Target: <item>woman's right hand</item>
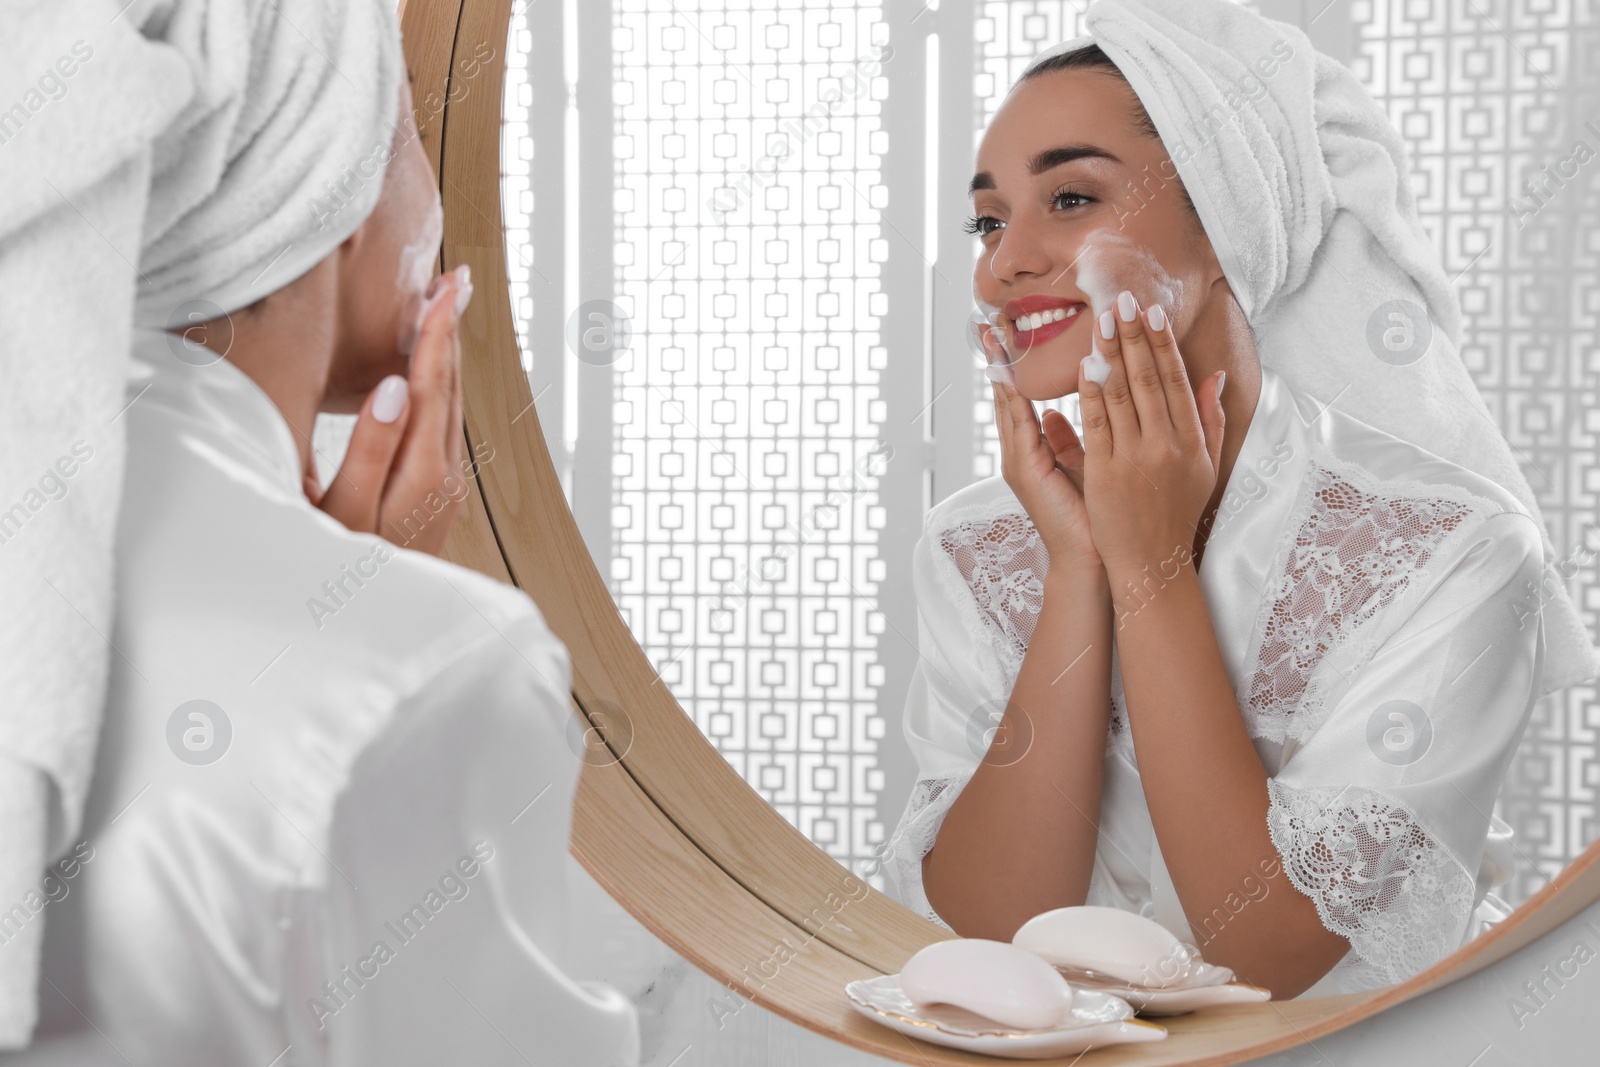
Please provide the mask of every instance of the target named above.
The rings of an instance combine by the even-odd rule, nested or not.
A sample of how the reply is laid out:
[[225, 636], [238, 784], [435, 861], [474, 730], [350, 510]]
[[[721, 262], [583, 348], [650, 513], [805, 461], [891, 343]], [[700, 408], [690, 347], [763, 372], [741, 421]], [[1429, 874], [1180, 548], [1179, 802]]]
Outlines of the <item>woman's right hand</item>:
[[1001, 445], [1003, 478], [1025, 508], [1049, 554], [1053, 570], [1059, 566], [1102, 567], [1091, 536], [1089, 517], [1083, 493], [1084, 449], [1069, 421], [1058, 411], [1046, 410], [1042, 422], [1032, 403], [1008, 383], [992, 381], [996, 420]]
[[449, 529], [465, 493], [456, 491], [472, 473], [466, 462], [460, 370], [459, 321], [473, 290], [465, 266], [437, 278], [429, 294], [407, 378], [392, 374], [376, 387], [362, 406], [344, 460], [326, 492], [308, 472], [304, 491], [313, 504], [353, 531], [376, 533], [395, 544], [436, 555], [442, 552]]

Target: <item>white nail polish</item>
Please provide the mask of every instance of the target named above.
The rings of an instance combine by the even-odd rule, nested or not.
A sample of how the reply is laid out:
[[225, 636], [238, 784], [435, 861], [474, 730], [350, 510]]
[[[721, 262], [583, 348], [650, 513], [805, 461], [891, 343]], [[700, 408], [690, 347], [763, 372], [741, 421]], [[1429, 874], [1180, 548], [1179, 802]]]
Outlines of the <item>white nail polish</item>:
[[1103, 386], [1109, 376], [1110, 370], [1110, 364], [1099, 351], [1095, 350], [1082, 360], [1085, 377], [1099, 385]]
[[1015, 381], [1012, 369], [1007, 362], [991, 362], [985, 368], [985, 375], [991, 380], [1015, 387]]
[[1116, 303], [1119, 315], [1124, 322], [1133, 322], [1137, 311], [1137, 303], [1130, 291], [1124, 290], [1118, 295]]
[[1166, 318], [1164, 311], [1159, 304], [1153, 304], [1147, 312], [1147, 319], [1149, 327], [1152, 331], [1160, 332], [1165, 328]]
[[463, 314], [469, 304], [473, 294], [473, 288], [469, 281], [457, 289], [455, 299], [455, 313], [458, 318]]
[[406, 403], [409, 387], [406, 379], [399, 375], [390, 375], [383, 380], [377, 388], [371, 409], [373, 417], [378, 421], [384, 423], [392, 423], [398, 418]]
[[1102, 337], [1107, 340], [1111, 339], [1115, 334], [1116, 326], [1112, 311], [1108, 309], [1099, 317], [1099, 326]]

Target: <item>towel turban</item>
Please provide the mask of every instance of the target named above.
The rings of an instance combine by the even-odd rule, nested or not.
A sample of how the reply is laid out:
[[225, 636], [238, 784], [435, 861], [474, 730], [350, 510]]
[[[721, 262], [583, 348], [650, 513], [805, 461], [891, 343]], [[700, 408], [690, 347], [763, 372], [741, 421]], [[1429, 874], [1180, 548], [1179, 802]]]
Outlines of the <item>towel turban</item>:
[[189, 107], [155, 145], [154, 173], [140, 266], [137, 324], [162, 327], [183, 319], [194, 301], [226, 313], [245, 306], [295, 280], [335, 249], [371, 213], [377, 201], [394, 139], [404, 64], [394, 6], [388, 0], [169, 0], [144, 26], [190, 59], [197, 89]]

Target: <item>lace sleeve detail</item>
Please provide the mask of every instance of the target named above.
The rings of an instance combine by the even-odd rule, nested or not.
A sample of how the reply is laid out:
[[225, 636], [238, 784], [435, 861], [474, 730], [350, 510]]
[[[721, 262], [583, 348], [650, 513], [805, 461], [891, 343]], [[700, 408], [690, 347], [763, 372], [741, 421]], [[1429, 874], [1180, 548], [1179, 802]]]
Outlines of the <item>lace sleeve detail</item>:
[[1492, 503], [1455, 484], [1383, 480], [1356, 465], [1317, 448], [1312, 467], [1289, 523], [1296, 533], [1278, 550], [1246, 662], [1252, 664], [1243, 709], [1252, 736], [1278, 742], [1308, 737], [1321, 724], [1331, 703], [1332, 688], [1368, 660], [1387, 634], [1380, 615], [1402, 598], [1418, 596], [1437, 570], [1436, 557], [1450, 558], [1449, 543], [1469, 535], [1497, 509]]
[[[958, 605], [975, 638], [983, 639], [994, 650], [1007, 692], [1013, 686], [1035, 630], [1044, 599], [1044, 580], [1049, 570], [1049, 554], [1026, 511], [997, 510], [994, 503], [948, 510], [937, 527], [934, 543], [945, 561], [946, 595]], [[1120, 680], [1114, 665], [1107, 735], [1108, 750], [1128, 743]]]
[[1293, 886], [1313, 899], [1324, 927], [1349, 939], [1353, 950], [1334, 968], [1341, 991], [1357, 991], [1403, 982], [1457, 949], [1474, 907], [1474, 877], [1427, 833], [1405, 806], [1376, 791], [1361, 787], [1293, 789], [1269, 778], [1269, 831]]
[[948, 928], [926, 900], [921, 875], [922, 860], [933, 847], [944, 818], [970, 776], [918, 780], [915, 784], [902, 817], [891, 838], [883, 860], [887, 894], [919, 915]]
[[946, 516], [947, 525], [937, 533], [937, 548], [951, 560], [994, 633], [991, 638], [1004, 663], [1007, 676], [1014, 678], [1032, 635], [1043, 602], [1044, 581], [1049, 565], [1048, 553], [1034, 525], [1024, 512], [995, 513], [987, 509], [980, 511], [964, 510]]

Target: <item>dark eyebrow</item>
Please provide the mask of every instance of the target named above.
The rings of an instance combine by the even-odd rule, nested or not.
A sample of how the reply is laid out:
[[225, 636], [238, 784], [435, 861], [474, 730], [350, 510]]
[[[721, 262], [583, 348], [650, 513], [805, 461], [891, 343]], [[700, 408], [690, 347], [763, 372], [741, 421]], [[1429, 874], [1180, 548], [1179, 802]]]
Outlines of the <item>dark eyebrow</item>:
[[[1104, 159], [1119, 164], [1120, 159], [1108, 151], [1092, 145], [1075, 144], [1059, 146], [1042, 151], [1030, 160], [1028, 168], [1030, 174], [1037, 175], [1061, 165], [1081, 159], [1090, 158]], [[993, 189], [995, 185], [992, 176], [987, 172], [980, 172], [973, 177], [968, 195], [981, 189]]]

